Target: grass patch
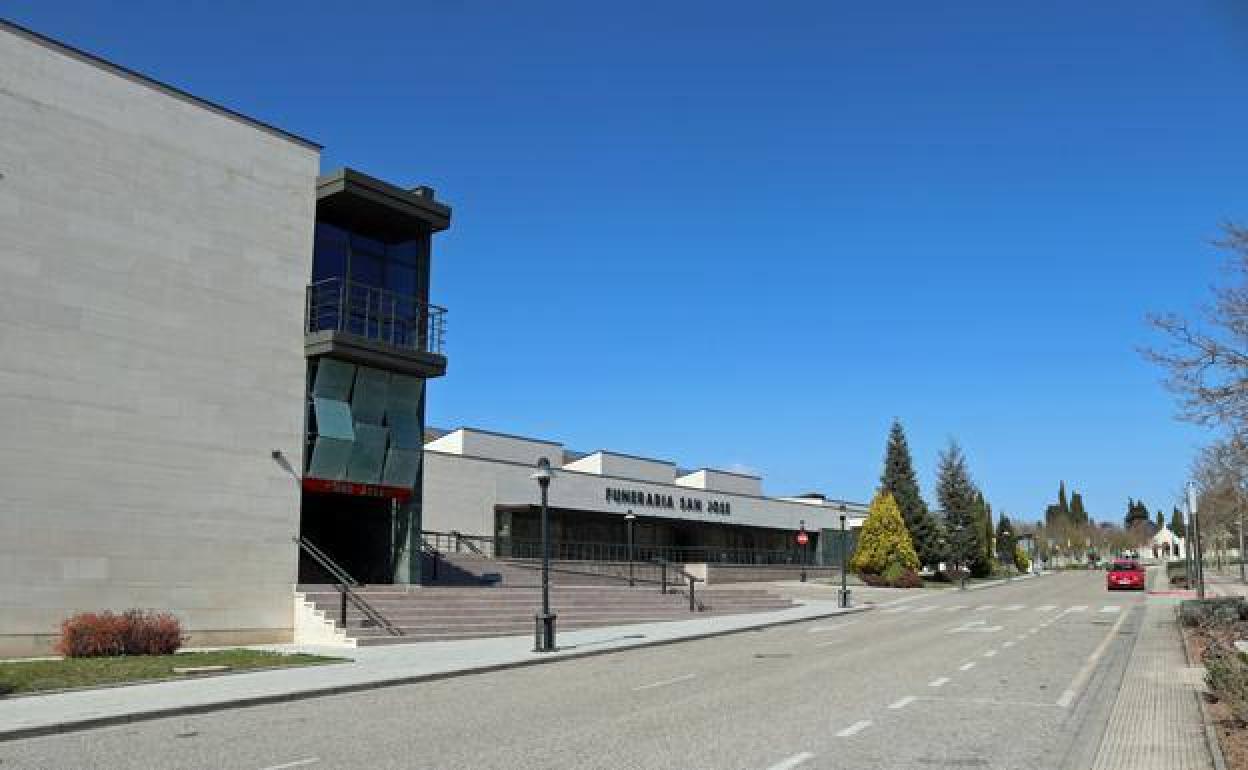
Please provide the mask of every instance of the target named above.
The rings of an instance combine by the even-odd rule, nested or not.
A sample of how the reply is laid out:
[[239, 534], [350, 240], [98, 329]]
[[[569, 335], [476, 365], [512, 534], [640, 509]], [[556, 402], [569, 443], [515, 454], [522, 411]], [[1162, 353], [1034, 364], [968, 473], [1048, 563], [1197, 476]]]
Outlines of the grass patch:
[[0, 663], [0, 695], [86, 687], [152, 680], [193, 678], [174, 673], [172, 668], [226, 665], [233, 671], [273, 667], [307, 666], [338, 662], [346, 659], [304, 654], [286, 654], [262, 650], [230, 649], [217, 651], [179, 653], [172, 655], [148, 655], [25, 661]]

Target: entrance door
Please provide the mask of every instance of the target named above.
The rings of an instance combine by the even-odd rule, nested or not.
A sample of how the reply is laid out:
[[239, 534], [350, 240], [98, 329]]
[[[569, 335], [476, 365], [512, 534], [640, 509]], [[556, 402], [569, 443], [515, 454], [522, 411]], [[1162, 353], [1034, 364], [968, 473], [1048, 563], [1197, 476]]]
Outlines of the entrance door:
[[[323, 551], [355, 580], [361, 583], [393, 583], [391, 502], [388, 498], [357, 496], [305, 491], [301, 510], [301, 535]], [[330, 580], [317, 563], [300, 551], [299, 582], [304, 583], [324, 583]]]

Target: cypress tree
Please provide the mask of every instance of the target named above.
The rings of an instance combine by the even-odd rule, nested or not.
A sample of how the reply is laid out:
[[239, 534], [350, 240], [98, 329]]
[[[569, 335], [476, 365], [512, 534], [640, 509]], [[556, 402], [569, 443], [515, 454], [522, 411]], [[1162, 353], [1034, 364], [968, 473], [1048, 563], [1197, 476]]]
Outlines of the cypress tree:
[[1177, 506], [1173, 508], [1170, 521], [1170, 530], [1176, 535], [1181, 538], [1186, 538], [1185, 526], [1181, 510]]
[[940, 453], [938, 463], [937, 498], [945, 514], [945, 523], [951, 547], [951, 559], [961, 567], [974, 567], [983, 557], [982, 530], [977, 513], [977, 492], [966, 467], [965, 458], [957, 442], [951, 440], [947, 449]]
[[1085, 510], [1081, 494], [1076, 491], [1072, 493], [1068, 518], [1073, 523], [1079, 525], [1086, 524], [1089, 517]]
[[1156, 514], [1155, 524], [1154, 526], [1155, 532], [1161, 531], [1165, 526], [1165, 520], [1164, 513], [1159, 509]]
[[1008, 516], [1003, 512], [999, 519], [995, 535], [997, 553], [1001, 555], [1007, 562], [1012, 561], [1017, 543], [1018, 534]]
[[1065, 484], [1064, 486], [1064, 480], [1059, 482], [1059, 490], [1058, 507], [1062, 515], [1067, 521], [1071, 521], [1071, 507], [1068, 505]]
[[936, 525], [921, 494], [908, 444], [900, 421], [895, 419], [890, 429], [883, 472], [881, 478], [881, 490], [890, 493], [899, 509], [921, 563], [933, 566], [941, 561], [939, 538]]

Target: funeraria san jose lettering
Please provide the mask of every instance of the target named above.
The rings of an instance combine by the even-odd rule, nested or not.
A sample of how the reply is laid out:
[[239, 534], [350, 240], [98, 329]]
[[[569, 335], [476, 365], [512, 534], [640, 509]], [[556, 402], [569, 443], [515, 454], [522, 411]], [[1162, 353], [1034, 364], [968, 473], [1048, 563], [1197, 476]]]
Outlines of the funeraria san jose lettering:
[[711, 500], [704, 503], [702, 499], [679, 497], [658, 493], [651, 493], [640, 490], [607, 487], [605, 491], [605, 499], [610, 503], [670, 509], [688, 512], [704, 512], [722, 515], [731, 515], [731, 505], [726, 501]]

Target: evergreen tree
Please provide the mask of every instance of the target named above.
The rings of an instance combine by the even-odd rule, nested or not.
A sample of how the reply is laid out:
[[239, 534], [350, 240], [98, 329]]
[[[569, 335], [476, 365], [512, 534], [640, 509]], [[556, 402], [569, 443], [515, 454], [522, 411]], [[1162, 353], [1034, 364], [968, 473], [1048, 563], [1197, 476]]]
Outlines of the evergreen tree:
[[1063, 518], [1070, 522], [1071, 519], [1071, 508], [1068, 504], [1064, 480], [1059, 482], [1059, 491], [1058, 508]]
[[1146, 505], [1141, 501], [1137, 501], [1129, 498], [1127, 510], [1124, 520], [1124, 528], [1130, 530], [1136, 525], [1140, 523], [1148, 524], [1151, 520], [1151, 515]]
[[951, 440], [947, 449], [940, 453], [938, 462], [937, 499], [945, 514], [945, 525], [950, 545], [951, 559], [961, 568], [973, 567], [983, 556], [982, 531], [977, 514], [977, 492], [966, 467], [965, 458], [957, 442]]
[[1165, 517], [1163, 512], [1159, 509], [1156, 514], [1155, 525], [1155, 532], [1160, 532], [1165, 526]]
[[892, 572], [915, 571], [919, 566], [919, 560], [896, 502], [890, 493], [881, 489], [871, 502], [867, 518], [862, 526], [857, 546], [850, 564], [851, 569], [860, 574], [883, 575]]
[[881, 490], [891, 493], [899, 509], [921, 563], [934, 566], [941, 561], [938, 529], [925, 501], [922, 499], [908, 444], [900, 421], [894, 420], [890, 429], [883, 473], [881, 479]]
[[1186, 534], [1184, 521], [1182, 512], [1177, 506], [1173, 508], [1170, 521], [1170, 530], [1176, 535], [1181, 538], [1185, 538]]
[[984, 577], [992, 574], [994, 567], [993, 562], [994, 540], [992, 519], [990, 507], [985, 500], [981, 491], [976, 490], [972, 513], [973, 526], [976, 531], [976, 537], [978, 548], [970, 565], [972, 574], [978, 577]]
[[1072, 524], [1080, 525], [1088, 523], [1089, 517], [1085, 510], [1081, 494], [1075, 490], [1071, 495], [1070, 510], [1068, 519]]
[[998, 522], [995, 535], [995, 541], [997, 552], [1008, 563], [1013, 560], [1018, 540], [1018, 533], [1007, 515], [1003, 512]]

